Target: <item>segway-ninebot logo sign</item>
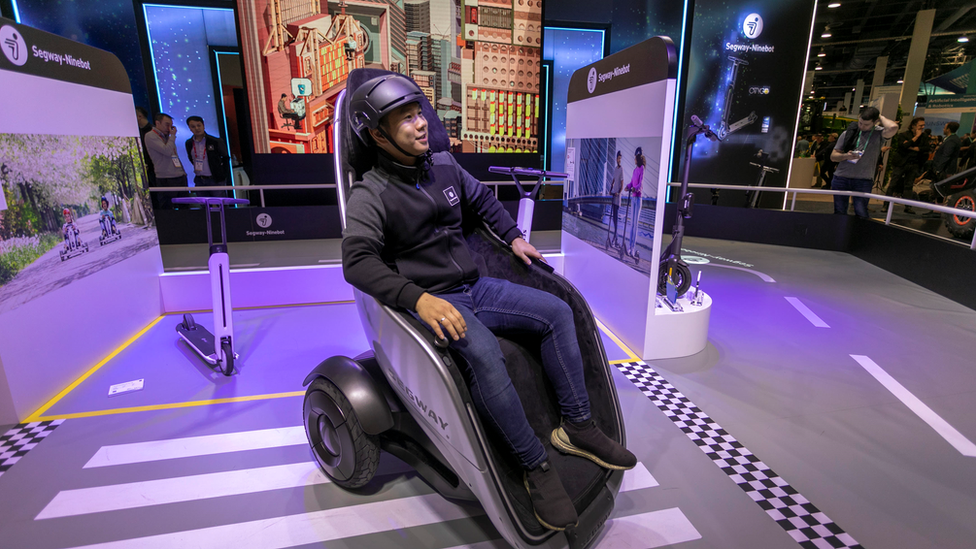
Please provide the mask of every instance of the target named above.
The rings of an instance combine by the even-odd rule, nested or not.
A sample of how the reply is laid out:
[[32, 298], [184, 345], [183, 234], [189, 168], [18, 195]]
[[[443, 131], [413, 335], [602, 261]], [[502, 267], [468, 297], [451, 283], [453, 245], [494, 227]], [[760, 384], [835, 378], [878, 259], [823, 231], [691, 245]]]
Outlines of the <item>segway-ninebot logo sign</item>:
[[763, 21], [760, 15], [756, 13], [750, 13], [745, 19], [742, 27], [742, 31], [745, 36], [750, 39], [755, 39], [759, 37], [763, 29]]
[[13, 26], [5, 25], [0, 30], [0, 47], [8, 60], [16, 66], [23, 66], [29, 57], [26, 43], [20, 33]]
[[285, 230], [267, 230], [272, 225], [273, 221], [272, 217], [266, 213], [259, 213], [254, 219], [254, 223], [260, 228], [265, 230], [255, 231], [248, 230], [244, 233], [248, 236], [255, 236], [259, 237], [268, 236], [281, 236], [285, 235]]
[[595, 89], [597, 81], [597, 70], [592, 66], [588, 74], [587, 81], [587, 88], [589, 93], [593, 93]]

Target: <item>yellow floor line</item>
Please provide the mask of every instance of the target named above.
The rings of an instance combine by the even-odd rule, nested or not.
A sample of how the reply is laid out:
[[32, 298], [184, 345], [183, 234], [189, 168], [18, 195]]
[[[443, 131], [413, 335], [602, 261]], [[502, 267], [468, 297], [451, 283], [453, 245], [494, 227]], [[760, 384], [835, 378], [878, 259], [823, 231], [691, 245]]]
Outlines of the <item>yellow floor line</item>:
[[229, 403], [244, 402], [303, 396], [305, 391], [290, 392], [229, 398], [153, 405], [75, 413], [46, 416], [38, 416], [28, 421], [44, 421], [58, 419], [68, 419], [92, 417], [159, 410], [164, 410], [195, 407]]
[[23, 422], [27, 423], [40, 421], [43, 413], [49, 409], [99, 369], [149, 330], [164, 318], [164, 316], [159, 316], [147, 326], [127, 340], [102, 360], [89, 370], [82, 375], [36, 411]]
[[632, 352], [626, 344], [625, 344], [602, 323], [597, 319], [594, 318], [599, 328], [615, 343], [629, 356], [629, 359], [611, 361], [610, 364], [617, 364], [625, 362], [632, 362], [641, 360], [636, 354]]

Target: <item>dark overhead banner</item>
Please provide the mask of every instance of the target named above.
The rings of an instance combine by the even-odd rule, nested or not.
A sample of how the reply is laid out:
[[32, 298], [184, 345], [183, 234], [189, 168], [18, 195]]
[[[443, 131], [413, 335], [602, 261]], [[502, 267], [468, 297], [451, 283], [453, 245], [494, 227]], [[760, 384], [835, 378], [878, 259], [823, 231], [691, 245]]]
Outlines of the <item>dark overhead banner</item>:
[[[697, 115], [723, 138], [722, 142], [699, 140], [695, 147], [690, 179], [694, 183], [737, 184], [748, 185], [757, 182], [760, 168], [755, 165], [760, 150], [768, 155], [764, 164], [779, 171], [766, 175], [764, 186], [786, 186], [791, 161], [795, 131], [815, 4], [813, 0], [695, 0], [690, 35], [686, 37], [686, 72], [683, 79], [682, 111], [676, 136], [673, 180], [679, 180], [683, 169], [685, 130], [692, 115]], [[741, 196], [731, 197], [729, 205], [741, 205]]]
[[108, 52], [35, 29], [0, 17], [0, 49], [4, 50], [0, 58], [0, 70], [4, 70], [125, 93], [132, 92], [126, 72], [116, 56]]

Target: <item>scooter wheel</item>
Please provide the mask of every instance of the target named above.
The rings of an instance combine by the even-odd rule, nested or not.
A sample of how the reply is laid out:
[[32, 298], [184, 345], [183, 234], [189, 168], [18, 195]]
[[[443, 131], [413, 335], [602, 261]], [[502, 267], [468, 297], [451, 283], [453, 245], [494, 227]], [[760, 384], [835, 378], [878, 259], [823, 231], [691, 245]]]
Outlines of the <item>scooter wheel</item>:
[[306, 433], [316, 461], [325, 473], [338, 485], [347, 489], [356, 489], [368, 484], [375, 474], [379, 463], [380, 448], [378, 436], [368, 434], [364, 432], [350, 403], [340, 389], [327, 379], [319, 377], [310, 384], [305, 397], [303, 409]]
[[234, 366], [234, 355], [230, 341], [221, 341], [221, 349], [223, 357], [221, 371], [226, 376], [230, 376], [233, 374]]
[[[680, 296], [686, 293], [691, 285], [692, 277], [690, 269], [684, 262], [678, 262], [675, 266], [674, 271], [672, 274], [673, 282], [676, 288], [676, 294]], [[668, 265], [667, 261], [662, 261], [660, 265], [658, 293], [665, 296], [667, 289]]]
[[196, 328], [196, 324], [193, 318], [191, 313], [187, 313], [183, 315], [183, 321], [180, 325], [186, 330], [193, 330]]

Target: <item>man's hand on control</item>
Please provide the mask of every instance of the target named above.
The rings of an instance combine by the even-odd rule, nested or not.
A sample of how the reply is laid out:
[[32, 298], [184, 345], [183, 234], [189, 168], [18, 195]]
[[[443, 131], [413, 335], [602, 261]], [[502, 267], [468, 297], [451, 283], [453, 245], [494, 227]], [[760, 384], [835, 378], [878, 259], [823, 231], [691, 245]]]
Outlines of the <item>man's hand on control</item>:
[[531, 265], [531, 258], [535, 258], [547, 264], [547, 262], [536, 248], [526, 241], [521, 237], [518, 237], [511, 243], [512, 250], [515, 255], [524, 261], [527, 265]]
[[443, 339], [446, 331], [455, 342], [464, 337], [466, 330], [466, 324], [460, 312], [449, 302], [425, 292], [418, 300], [416, 304], [416, 311], [419, 317], [432, 328], [437, 337]]

